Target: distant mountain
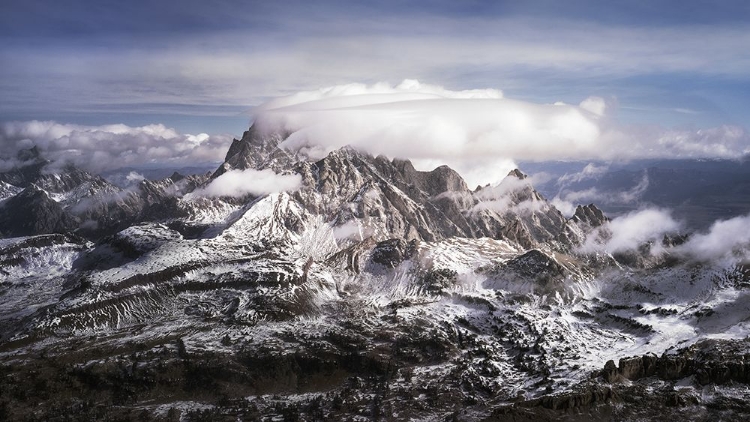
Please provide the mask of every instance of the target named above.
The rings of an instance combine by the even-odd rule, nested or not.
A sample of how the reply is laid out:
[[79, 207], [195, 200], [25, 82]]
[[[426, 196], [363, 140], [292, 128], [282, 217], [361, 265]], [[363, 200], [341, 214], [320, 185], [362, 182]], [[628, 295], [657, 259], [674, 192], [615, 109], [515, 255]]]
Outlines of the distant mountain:
[[74, 232], [93, 239], [114, 233], [138, 222], [162, 220], [186, 215], [186, 211], [176, 208], [176, 198], [192, 190], [206, 179], [206, 175], [185, 177], [176, 173], [162, 180], [156, 181], [143, 180], [127, 188], [120, 188], [108, 182], [100, 176], [93, 175], [70, 164], [60, 166], [43, 158], [37, 148], [19, 152], [20, 165], [0, 174], [0, 200], [4, 200], [0, 209], [0, 233], [7, 237], [66, 232]]
[[[726, 219], [747, 214], [750, 209], [750, 162], [725, 160], [636, 160], [628, 163], [581, 162], [535, 163], [522, 163], [522, 167], [530, 174], [545, 174], [548, 180], [537, 185], [537, 189], [549, 198], [570, 196], [596, 202], [601, 208], [613, 216], [648, 205], [672, 209], [676, 217], [686, 221], [691, 229], [705, 229], [718, 219]], [[577, 178], [565, 178], [582, 172], [591, 163], [606, 171]]]

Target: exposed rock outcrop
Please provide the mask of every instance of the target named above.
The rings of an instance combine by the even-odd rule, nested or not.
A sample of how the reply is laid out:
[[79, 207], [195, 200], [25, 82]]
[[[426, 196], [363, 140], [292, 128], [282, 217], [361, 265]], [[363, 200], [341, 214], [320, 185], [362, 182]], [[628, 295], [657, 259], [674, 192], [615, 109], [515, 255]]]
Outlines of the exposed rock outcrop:
[[74, 230], [77, 226], [77, 220], [68, 213], [43, 190], [34, 185], [31, 185], [18, 194], [4, 202], [0, 208], [0, 234], [8, 237], [23, 236], [52, 233], [63, 233]]
[[602, 378], [608, 382], [617, 382], [625, 380], [638, 380], [649, 377], [656, 377], [661, 380], [672, 381], [692, 376], [699, 385], [716, 384], [724, 384], [731, 381], [750, 385], [750, 341], [731, 341], [703, 340], [690, 347], [681, 350], [676, 353], [664, 354], [658, 357], [654, 354], [624, 358], [619, 360], [619, 364], [615, 366], [614, 361], [608, 361], [601, 373]]

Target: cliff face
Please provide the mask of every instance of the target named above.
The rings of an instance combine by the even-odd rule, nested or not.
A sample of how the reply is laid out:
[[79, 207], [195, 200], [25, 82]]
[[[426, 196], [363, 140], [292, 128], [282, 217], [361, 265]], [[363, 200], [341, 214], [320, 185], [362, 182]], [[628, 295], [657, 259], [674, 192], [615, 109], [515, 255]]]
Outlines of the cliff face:
[[59, 204], [50, 198], [46, 192], [32, 185], [6, 201], [0, 207], [0, 234], [7, 237], [29, 236], [29, 235], [70, 232], [77, 227], [77, 220], [63, 209]]

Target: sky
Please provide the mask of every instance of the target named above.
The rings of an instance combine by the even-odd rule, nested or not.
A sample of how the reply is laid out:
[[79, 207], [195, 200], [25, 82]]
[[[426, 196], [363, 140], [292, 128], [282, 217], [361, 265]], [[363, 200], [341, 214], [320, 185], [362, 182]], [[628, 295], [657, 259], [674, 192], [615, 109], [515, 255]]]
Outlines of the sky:
[[[614, 125], [630, 139], [647, 132], [646, 138], [663, 139], [665, 132], [687, 137], [700, 133], [737, 134], [745, 143], [750, 120], [750, 3], [743, 1], [497, 1], [387, 1], [376, 2], [342, 1], [309, 2], [170, 0], [158, 1], [4, 0], [0, 18], [0, 142], [20, 144], [35, 137], [18, 134], [32, 132], [22, 122], [42, 121], [50, 128], [77, 128], [63, 143], [57, 137], [47, 143], [70, 151], [72, 134], [96, 133], [99, 144], [108, 138], [112, 125], [126, 125], [124, 142], [158, 132], [163, 145], [175, 142], [186, 163], [193, 152], [184, 153], [198, 136], [211, 144], [195, 154], [208, 161], [221, 159], [220, 147], [242, 133], [274, 99], [337, 86], [389, 84], [392, 88], [410, 80], [456, 93], [472, 90], [498, 91], [502, 97], [530, 110], [560, 102], [582, 108], [587, 99], [606, 105], [608, 124], [596, 123], [597, 131]], [[143, 143], [128, 153], [131, 158], [150, 147]], [[152, 162], [170, 151], [153, 149]], [[528, 116], [551, 116], [534, 111]], [[584, 120], [596, 119], [585, 113]]]

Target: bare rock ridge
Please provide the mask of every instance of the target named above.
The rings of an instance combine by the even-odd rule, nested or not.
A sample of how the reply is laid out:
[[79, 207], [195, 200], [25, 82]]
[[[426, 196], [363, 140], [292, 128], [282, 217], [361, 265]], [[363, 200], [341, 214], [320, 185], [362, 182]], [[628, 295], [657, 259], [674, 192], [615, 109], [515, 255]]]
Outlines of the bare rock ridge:
[[593, 204], [587, 205], [578, 205], [571, 220], [579, 224], [585, 224], [590, 227], [599, 227], [610, 220], [604, 215], [602, 211]]
[[285, 137], [279, 134], [263, 135], [254, 125], [249, 130], [244, 132], [243, 136], [240, 140], [234, 139], [226, 155], [224, 163], [216, 170], [212, 176], [214, 178], [230, 170], [238, 170], [271, 168], [275, 170], [288, 166], [293, 159], [286, 150], [278, 147]]
[[[441, 166], [431, 171], [417, 171], [408, 160], [395, 159], [391, 160], [383, 156], [375, 157], [348, 147], [333, 151], [324, 158], [312, 163], [279, 146], [284, 137], [275, 134], [265, 135], [252, 127], [240, 140], [235, 140], [229, 150], [225, 163], [214, 173], [213, 178], [231, 169], [271, 169], [277, 172], [293, 172], [302, 175], [303, 187], [293, 195], [306, 209], [340, 225], [356, 220], [378, 228], [381, 236], [407, 239], [434, 240], [452, 237], [503, 237], [528, 247], [553, 240], [563, 229], [565, 218], [534, 189], [520, 170], [510, 172], [509, 177], [523, 181], [506, 193], [510, 200], [502, 210], [478, 206], [479, 202], [494, 199], [474, 195], [457, 172], [446, 166]], [[518, 212], [514, 207], [529, 202], [534, 203], [529, 212]]]
[[65, 211], [58, 203], [51, 199], [45, 191], [32, 184], [16, 195], [4, 202], [0, 210], [0, 234], [9, 237], [25, 236], [43, 233], [65, 233], [73, 230], [77, 226], [75, 218]]
[[184, 216], [185, 212], [177, 203], [177, 196], [193, 190], [205, 181], [205, 176], [183, 176], [177, 173], [161, 181], [144, 180], [134, 187], [122, 189], [114, 185], [97, 175], [93, 175], [70, 164], [59, 165], [46, 160], [38, 148], [19, 151], [19, 165], [0, 174], [0, 232], [5, 236], [23, 236], [76, 231], [80, 234], [94, 239], [110, 235], [141, 221], [169, 220]]
[[568, 249], [582, 245], [588, 235], [594, 230], [609, 222], [609, 218], [605, 216], [603, 212], [593, 204], [577, 206], [573, 216], [565, 222], [563, 228], [557, 238], [564, 247]]
[[[520, 181], [501, 191], [490, 187], [477, 192], [470, 191], [460, 175], [445, 165], [430, 171], [417, 171], [408, 160], [377, 157], [346, 147], [333, 151], [319, 161], [311, 161], [296, 152], [282, 148], [283, 134], [264, 134], [253, 125], [239, 140], [234, 140], [227, 153], [225, 162], [211, 175], [211, 180], [230, 170], [270, 169], [277, 173], [298, 174], [302, 177], [302, 187], [293, 193], [294, 200], [310, 213], [319, 215], [337, 227], [356, 224], [363, 228], [363, 233], [381, 240], [392, 238], [435, 240], [453, 237], [477, 238], [482, 237], [504, 238], [528, 248], [570, 239], [560, 234], [566, 229], [566, 218], [534, 189], [520, 170], [511, 171], [507, 178]], [[161, 221], [179, 227], [186, 232], [199, 233], [204, 226], [177, 221], [193, 213], [194, 204], [179, 201], [179, 197], [208, 182], [205, 178], [175, 174], [162, 181], [142, 181], [136, 188], [120, 189], [102, 179], [69, 165], [54, 171], [47, 170], [49, 164], [35, 148], [23, 151], [22, 165], [0, 175], [6, 197], [12, 196], [13, 189], [24, 189], [32, 183], [49, 194], [66, 214], [64, 230], [76, 229], [83, 235], [95, 238], [112, 234], [135, 223], [146, 221]], [[49, 221], [15, 234], [43, 234], [57, 226], [55, 222]], [[244, 202], [229, 198], [226, 206], [235, 207]], [[587, 222], [585, 212], [579, 219]], [[502, 202], [492, 195], [502, 195]], [[17, 200], [8, 204], [16, 207]]]

